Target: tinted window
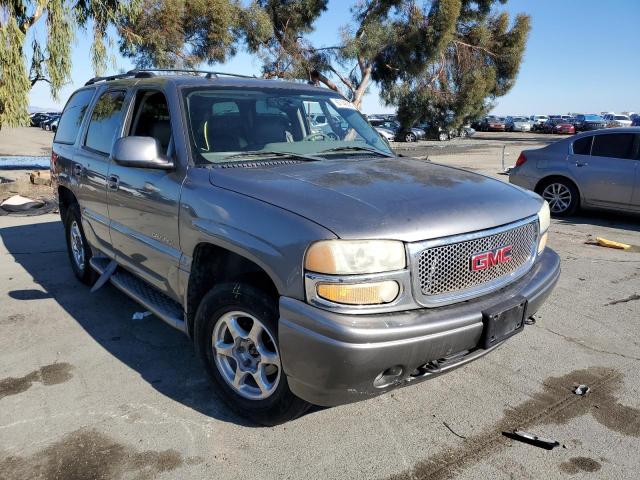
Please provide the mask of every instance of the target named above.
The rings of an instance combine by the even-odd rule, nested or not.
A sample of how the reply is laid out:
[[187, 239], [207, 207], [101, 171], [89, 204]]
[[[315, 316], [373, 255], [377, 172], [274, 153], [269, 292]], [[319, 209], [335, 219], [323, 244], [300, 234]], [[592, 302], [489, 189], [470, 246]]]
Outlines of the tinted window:
[[110, 154], [115, 137], [120, 125], [126, 92], [122, 91], [111, 91], [105, 93], [101, 96], [93, 109], [85, 141], [85, 145], [92, 149], [105, 154]]
[[573, 153], [577, 155], [590, 155], [591, 145], [593, 137], [592, 136], [589, 136], [578, 139], [573, 142]]
[[592, 155], [597, 156], [617, 158], [631, 158], [634, 139], [634, 134], [619, 133], [621, 134], [605, 134], [595, 136], [594, 143], [592, 149]]
[[54, 139], [54, 143], [60, 143], [71, 144], [75, 143], [76, 137], [85, 114], [94, 93], [94, 88], [77, 92], [71, 97], [67, 104], [63, 114], [59, 122], [58, 128]]

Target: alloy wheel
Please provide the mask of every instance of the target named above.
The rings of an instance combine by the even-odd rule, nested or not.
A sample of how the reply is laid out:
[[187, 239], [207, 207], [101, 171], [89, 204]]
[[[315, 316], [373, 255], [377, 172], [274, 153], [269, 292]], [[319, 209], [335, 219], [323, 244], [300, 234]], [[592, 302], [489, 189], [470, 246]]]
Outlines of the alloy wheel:
[[559, 214], [565, 212], [570, 207], [572, 200], [572, 194], [568, 187], [562, 183], [552, 183], [545, 187], [542, 193], [542, 197], [548, 202], [551, 212]]
[[82, 237], [79, 226], [76, 220], [73, 220], [69, 230], [70, 239], [71, 247], [72, 252], [74, 261], [79, 270], [83, 271], [85, 267], [85, 255], [83, 242]]
[[279, 383], [281, 375], [281, 364], [279, 354], [275, 340], [265, 326], [254, 316], [248, 313], [240, 311], [232, 311], [224, 314], [217, 321], [212, 333], [212, 342], [216, 367], [225, 381], [238, 395], [251, 400], [264, 400], [273, 394]]

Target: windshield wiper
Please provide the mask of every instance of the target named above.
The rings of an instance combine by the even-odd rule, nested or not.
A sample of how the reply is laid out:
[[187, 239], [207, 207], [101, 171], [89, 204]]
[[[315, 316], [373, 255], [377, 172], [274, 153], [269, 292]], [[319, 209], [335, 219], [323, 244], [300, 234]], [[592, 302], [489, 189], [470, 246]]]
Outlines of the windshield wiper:
[[224, 157], [224, 160], [238, 158], [262, 156], [268, 157], [271, 156], [285, 157], [301, 159], [307, 161], [321, 161], [322, 159], [314, 156], [290, 152], [272, 151], [268, 151], [257, 150], [251, 151], [241, 152]]
[[371, 147], [355, 146], [343, 146], [339, 147], [336, 147], [324, 150], [316, 153], [321, 154], [332, 152], [349, 151], [364, 151], [391, 158], [395, 157], [394, 155], [390, 154], [384, 152]]

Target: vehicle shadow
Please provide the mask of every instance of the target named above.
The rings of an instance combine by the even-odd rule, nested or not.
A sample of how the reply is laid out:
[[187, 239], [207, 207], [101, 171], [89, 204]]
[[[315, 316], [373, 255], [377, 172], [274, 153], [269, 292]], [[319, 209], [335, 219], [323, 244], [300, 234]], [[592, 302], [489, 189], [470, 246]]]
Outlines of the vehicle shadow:
[[240, 417], [227, 407], [211, 385], [189, 339], [181, 333], [153, 316], [138, 321], [132, 320], [133, 312], [145, 310], [109, 284], [92, 294], [87, 286], [80, 283], [73, 274], [68, 260], [62, 223], [58, 221], [3, 228], [0, 232], [5, 247], [14, 258], [32, 277], [40, 289], [15, 290], [8, 293], [11, 298], [25, 301], [40, 298], [54, 298], [97, 343], [120, 361], [139, 373], [141, 377], [160, 393], [201, 413], [219, 420], [249, 427], [260, 427]]
[[591, 225], [616, 228], [633, 232], [640, 232], [640, 214], [592, 210], [584, 210], [570, 217], [556, 218], [559, 223], [566, 225]]

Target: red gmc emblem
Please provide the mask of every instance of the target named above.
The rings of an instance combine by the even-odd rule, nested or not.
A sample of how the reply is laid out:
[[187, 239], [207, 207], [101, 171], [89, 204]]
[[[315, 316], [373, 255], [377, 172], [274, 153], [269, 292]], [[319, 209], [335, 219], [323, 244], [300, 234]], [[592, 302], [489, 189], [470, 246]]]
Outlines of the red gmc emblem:
[[470, 259], [470, 271], [480, 271], [488, 269], [500, 263], [505, 263], [512, 260], [512, 246], [508, 245], [486, 252], [473, 255]]

